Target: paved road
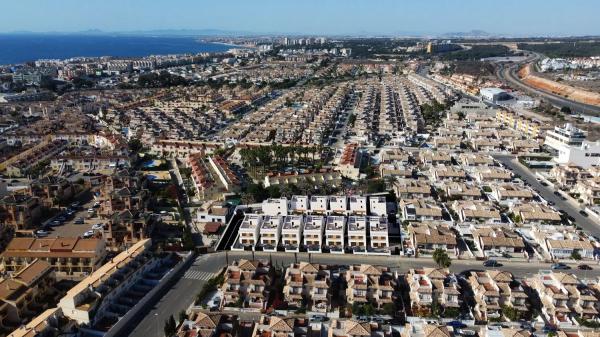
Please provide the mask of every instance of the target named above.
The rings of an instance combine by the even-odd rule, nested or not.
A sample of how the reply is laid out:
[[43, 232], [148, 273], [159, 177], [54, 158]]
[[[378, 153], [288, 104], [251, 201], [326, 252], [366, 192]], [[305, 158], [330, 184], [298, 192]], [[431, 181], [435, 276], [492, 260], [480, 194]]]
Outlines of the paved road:
[[171, 288], [144, 316], [134, 330], [129, 333], [129, 336], [140, 337], [164, 337], [163, 329], [165, 321], [172, 315], [177, 319], [179, 312], [188, 308], [194, 300], [196, 295], [201, 289], [208, 279], [219, 272], [222, 267], [226, 265], [225, 254], [212, 254], [199, 256], [183, 275]]
[[505, 80], [514, 86], [539, 96], [553, 104], [560, 107], [566, 106], [570, 107], [572, 111], [595, 115], [600, 115], [600, 107], [581, 103], [563, 98], [564, 97], [534, 88], [522, 82], [516, 74], [517, 69], [522, 64], [518, 64], [503, 69], [498, 72], [498, 76], [501, 80]]
[[555, 195], [553, 189], [544, 186], [539, 182], [536, 179], [535, 175], [528, 169], [519, 163], [514, 156], [494, 155], [493, 157], [504, 165], [512, 168], [515, 173], [521, 176], [521, 179], [530, 184], [532, 188], [536, 190], [545, 200], [554, 202], [556, 209], [563, 210], [573, 217], [579, 226], [594, 236], [600, 236], [600, 225], [593, 220], [592, 218], [583, 216], [579, 212], [579, 208]]

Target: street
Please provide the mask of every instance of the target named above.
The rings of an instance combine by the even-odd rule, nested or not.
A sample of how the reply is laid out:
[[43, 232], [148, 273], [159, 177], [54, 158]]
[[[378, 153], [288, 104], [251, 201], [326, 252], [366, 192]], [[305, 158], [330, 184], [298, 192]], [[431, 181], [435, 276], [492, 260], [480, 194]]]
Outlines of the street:
[[133, 322], [137, 326], [129, 334], [129, 336], [146, 337], [164, 337], [163, 327], [166, 320], [172, 315], [177, 319], [179, 312], [186, 309], [194, 302], [196, 295], [207, 281], [218, 273], [222, 267], [226, 266], [225, 257], [225, 253], [220, 254], [202, 255], [196, 258], [196, 260], [188, 269], [153, 307], [146, 312], [140, 314], [144, 317], [138, 322]]
[[538, 180], [537, 182], [535, 175], [528, 169], [518, 162], [514, 156], [500, 155], [494, 155], [493, 157], [504, 165], [513, 169], [513, 173], [520, 175], [522, 180], [530, 184], [533, 189], [542, 197], [548, 201], [554, 202], [556, 210], [563, 210], [575, 219], [576, 224], [594, 236], [600, 236], [600, 225], [595, 222], [592, 218], [583, 216], [579, 212], [580, 209], [576, 207], [567, 201], [563, 200], [554, 194], [554, 190], [548, 187], [543, 186]]
[[[509, 67], [500, 69], [497, 74], [500, 80], [504, 80], [514, 86], [527, 92], [532, 93], [540, 97], [559, 107], [570, 107], [573, 111], [578, 112], [595, 115], [600, 114], [600, 107], [573, 101], [557, 95], [531, 87], [520, 80], [516, 74], [516, 70], [522, 65], [520, 63]], [[536, 54], [536, 57], [528, 60], [534, 62], [539, 59], [540, 55]]]

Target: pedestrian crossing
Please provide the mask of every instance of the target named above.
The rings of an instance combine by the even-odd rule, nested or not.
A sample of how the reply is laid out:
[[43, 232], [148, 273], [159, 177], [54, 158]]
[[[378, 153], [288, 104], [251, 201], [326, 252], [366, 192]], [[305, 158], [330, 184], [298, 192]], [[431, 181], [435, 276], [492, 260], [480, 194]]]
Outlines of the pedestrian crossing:
[[185, 272], [183, 278], [188, 279], [207, 281], [217, 275], [218, 274], [207, 272], [196, 270], [190, 269]]

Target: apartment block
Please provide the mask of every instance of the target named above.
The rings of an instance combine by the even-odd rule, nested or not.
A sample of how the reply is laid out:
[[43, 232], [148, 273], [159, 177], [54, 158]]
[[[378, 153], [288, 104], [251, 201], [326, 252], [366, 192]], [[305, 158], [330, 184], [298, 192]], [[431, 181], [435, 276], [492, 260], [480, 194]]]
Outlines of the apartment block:
[[367, 219], [367, 225], [369, 229], [369, 234], [370, 240], [369, 249], [371, 252], [389, 254], [390, 252], [389, 247], [389, 232], [388, 221], [387, 217], [368, 216]]
[[325, 218], [322, 216], [313, 215], [309, 215], [305, 217], [304, 228], [304, 244], [306, 248], [309, 253], [320, 253], [322, 249], [323, 239], [325, 228]]
[[265, 261], [249, 260], [242, 259], [228, 266], [225, 272], [225, 277], [221, 289], [223, 296], [221, 300], [221, 308], [226, 307], [246, 307], [252, 309], [260, 310], [264, 309], [269, 297], [269, 287], [272, 281], [273, 273], [272, 269], [269, 263]]
[[326, 216], [325, 239], [325, 244], [329, 249], [331, 253], [344, 253], [345, 245], [346, 217], [342, 216]]
[[289, 306], [297, 308], [301, 307], [303, 302], [307, 304], [307, 309], [318, 312], [326, 312], [330, 307], [330, 292], [331, 278], [330, 271], [326, 265], [315, 264], [304, 262], [291, 264], [287, 269], [284, 277], [285, 285], [283, 289], [283, 295]]
[[304, 227], [304, 216], [300, 215], [288, 215], [283, 218], [283, 224], [281, 234], [281, 244], [285, 249], [286, 252], [299, 252], [299, 249], [302, 244], [303, 231]]
[[273, 216], [265, 215], [262, 219], [262, 223], [260, 229], [260, 244], [265, 251], [277, 251], [277, 249], [281, 235], [283, 222], [284, 217], [278, 216]]
[[475, 302], [474, 313], [476, 319], [483, 320], [487, 320], [491, 318], [498, 318], [502, 317], [502, 308], [505, 306], [511, 307], [522, 313], [529, 311], [527, 300], [528, 296], [525, 292], [523, 287], [519, 282], [515, 282], [513, 275], [507, 271], [491, 270], [489, 271], [471, 271], [467, 276], [467, 280], [472, 290]]
[[238, 232], [239, 234], [238, 238], [239, 244], [245, 247], [255, 247], [259, 242], [260, 233], [260, 229], [262, 225], [263, 219], [263, 215], [253, 214], [246, 214], [240, 225]]
[[354, 253], [365, 253], [367, 245], [367, 218], [363, 216], [349, 216], [346, 223], [348, 244], [348, 248]]
[[397, 279], [397, 275], [389, 270], [387, 267], [375, 266], [364, 264], [359, 265], [352, 265], [345, 275], [347, 285], [346, 292], [346, 299], [349, 304], [359, 303], [361, 304], [370, 303], [376, 307], [380, 308], [387, 303], [392, 303], [396, 295]]
[[421, 268], [417, 269], [410, 269], [405, 276], [405, 282], [409, 289], [410, 307], [413, 316], [428, 317], [432, 312], [432, 306], [434, 302], [440, 305], [443, 310], [450, 308], [459, 309], [462, 303], [461, 288], [455, 275], [450, 273], [447, 268]]

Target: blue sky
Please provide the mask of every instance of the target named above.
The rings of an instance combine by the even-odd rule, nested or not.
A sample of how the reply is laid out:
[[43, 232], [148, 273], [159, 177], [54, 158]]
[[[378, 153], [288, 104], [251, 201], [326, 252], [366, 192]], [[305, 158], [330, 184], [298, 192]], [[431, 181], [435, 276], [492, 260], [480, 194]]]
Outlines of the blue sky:
[[540, 35], [600, 35], [600, 1], [593, 0], [387, 0], [170, 0], [3, 0], [0, 6], [3, 13], [0, 23], [0, 32], [23, 31], [78, 31], [92, 29], [100, 29], [106, 31], [122, 31], [168, 29], [218, 29], [255, 32], [326, 34], [347, 34], [384, 33], [388, 34], [461, 32], [479, 29], [494, 33]]

